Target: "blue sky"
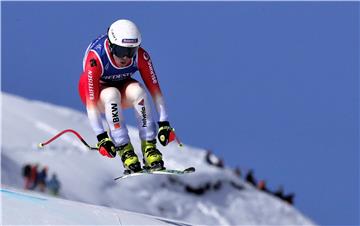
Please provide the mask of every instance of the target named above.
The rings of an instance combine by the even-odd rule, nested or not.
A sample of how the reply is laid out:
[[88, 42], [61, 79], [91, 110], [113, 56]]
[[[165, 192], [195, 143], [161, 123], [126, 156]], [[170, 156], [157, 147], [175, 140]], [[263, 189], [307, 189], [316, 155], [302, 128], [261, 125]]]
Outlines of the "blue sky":
[[[303, 212], [321, 225], [359, 225], [359, 106], [359, 2], [126, 2], [25, 2], [2, 2], [2, 70], [1, 74], [2, 90], [29, 98], [38, 99], [84, 111], [77, 93], [77, 82], [82, 69], [82, 56], [90, 41], [104, 32], [112, 22], [120, 18], [131, 19], [140, 27], [143, 37], [143, 46], [151, 55], [166, 100], [171, 123], [184, 143], [210, 149], [232, 167], [238, 166], [245, 171], [253, 168], [258, 179], [266, 179], [271, 190], [283, 185], [286, 192], [296, 192], [295, 204]], [[129, 124], [134, 124], [133, 113], [128, 111], [125, 116]]]

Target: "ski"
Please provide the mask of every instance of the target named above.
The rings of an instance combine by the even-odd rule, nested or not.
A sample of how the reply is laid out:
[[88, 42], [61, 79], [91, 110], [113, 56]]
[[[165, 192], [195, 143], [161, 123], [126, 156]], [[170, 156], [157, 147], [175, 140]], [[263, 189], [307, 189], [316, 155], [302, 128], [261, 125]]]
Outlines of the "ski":
[[156, 170], [149, 170], [143, 169], [142, 171], [134, 173], [127, 174], [114, 178], [114, 180], [124, 179], [128, 177], [139, 176], [148, 174], [152, 174], [175, 175], [181, 175], [195, 172], [195, 168], [194, 167], [190, 167], [183, 170], [168, 169]]

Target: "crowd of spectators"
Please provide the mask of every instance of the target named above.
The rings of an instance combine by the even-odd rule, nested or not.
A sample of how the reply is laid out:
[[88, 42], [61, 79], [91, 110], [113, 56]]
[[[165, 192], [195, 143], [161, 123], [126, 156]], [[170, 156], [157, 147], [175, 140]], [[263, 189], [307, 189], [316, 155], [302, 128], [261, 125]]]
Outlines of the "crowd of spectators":
[[[247, 171], [247, 172], [243, 179], [250, 184], [256, 188], [262, 191], [272, 195], [281, 199], [290, 204], [294, 204], [294, 200], [295, 194], [293, 193], [286, 194], [285, 195], [283, 186], [281, 184], [275, 191], [271, 191], [267, 186], [267, 184], [265, 180], [257, 180], [254, 175], [254, 170], [251, 169]], [[225, 168], [223, 159], [215, 155], [212, 151], [208, 150], [205, 157], [205, 161], [210, 165], [220, 168]], [[235, 167], [237, 168], [233, 169], [234, 174], [241, 178], [243, 177], [241, 168], [239, 167]]]
[[22, 175], [24, 179], [24, 188], [28, 190], [37, 190], [41, 192], [47, 192], [53, 195], [57, 196], [59, 193], [61, 186], [61, 184], [57, 177], [56, 173], [53, 173], [50, 179], [48, 181], [48, 167], [46, 166], [40, 168], [39, 164], [25, 164], [22, 168]]

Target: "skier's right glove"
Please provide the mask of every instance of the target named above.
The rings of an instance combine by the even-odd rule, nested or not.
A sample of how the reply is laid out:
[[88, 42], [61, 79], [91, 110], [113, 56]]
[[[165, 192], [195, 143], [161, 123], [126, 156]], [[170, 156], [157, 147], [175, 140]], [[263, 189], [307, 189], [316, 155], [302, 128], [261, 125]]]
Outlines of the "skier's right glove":
[[108, 136], [107, 132], [105, 132], [103, 133], [98, 135], [97, 138], [99, 142], [98, 142], [96, 146], [101, 155], [106, 156], [110, 158], [114, 158], [116, 155], [116, 151], [114, 143], [111, 140]]

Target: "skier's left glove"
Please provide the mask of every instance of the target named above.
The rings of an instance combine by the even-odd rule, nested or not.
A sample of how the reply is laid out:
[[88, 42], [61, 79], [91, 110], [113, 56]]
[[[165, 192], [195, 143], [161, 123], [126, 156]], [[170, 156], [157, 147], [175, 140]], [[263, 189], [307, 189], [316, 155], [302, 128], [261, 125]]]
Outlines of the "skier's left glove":
[[159, 123], [158, 121], [159, 128], [158, 135], [158, 139], [160, 143], [164, 146], [165, 146], [169, 143], [175, 139], [175, 134], [173, 131], [175, 130], [169, 125], [171, 124], [167, 121], [160, 121]]
[[106, 156], [110, 158], [114, 158], [116, 155], [116, 151], [114, 143], [112, 142], [107, 133], [108, 132], [104, 132], [104, 133], [98, 135], [97, 138], [99, 142], [98, 142], [96, 146], [101, 155]]

